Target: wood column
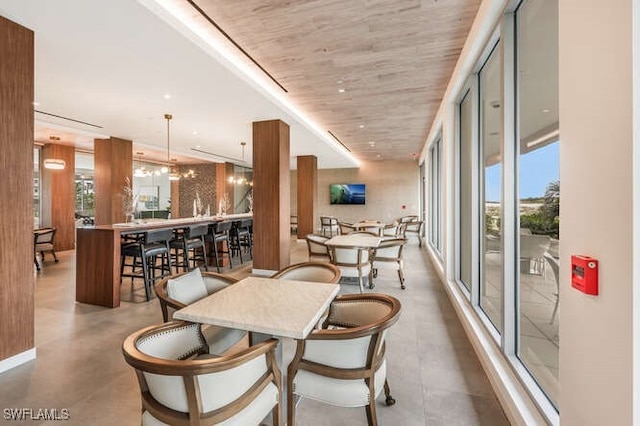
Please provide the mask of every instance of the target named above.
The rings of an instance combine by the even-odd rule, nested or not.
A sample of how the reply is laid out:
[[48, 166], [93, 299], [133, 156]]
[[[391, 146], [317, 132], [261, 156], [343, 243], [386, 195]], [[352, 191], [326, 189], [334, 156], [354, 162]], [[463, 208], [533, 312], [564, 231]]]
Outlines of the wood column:
[[23, 354], [34, 347], [34, 287], [33, 232], [33, 158], [34, 116], [33, 112], [34, 90], [34, 32], [0, 16], [0, 51], [2, 55], [0, 62], [0, 147], [2, 165], [5, 171], [0, 189], [0, 213], [2, 224], [0, 235], [0, 270], [2, 274], [0, 285], [0, 361], [22, 353], [21, 360], [16, 359], [16, 363], [24, 362], [35, 357], [35, 352]]
[[253, 122], [253, 186], [254, 202], [253, 225], [254, 233], [253, 264], [254, 269], [274, 271], [290, 265], [290, 191], [289, 184], [290, 180], [289, 171], [289, 125], [280, 120]]
[[179, 181], [170, 181], [171, 205], [171, 218], [175, 219], [176, 218], [180, 218], [180, 186]]
[[317, 186], [317, 157], [311, 155], [307, 156], [297, 156], [297, 200], [298, 238], [305, 238], [306, 235], [314, 233], [314, 228], [316, 212]]
[[54, 244], [56, 250], [70, 250], [75, 248], [75, 149], [71, 146], [48, 144], [41, 149], [41, 165], [47, 159], [61, 159], [65, 161], [65, 168], [61, 170], [55, 170], [47, 169], [41, 166], [41, 188], [42, 222], [43, 227], [49, 226], [57, 228]]
[[[123, 210], [123, 200], [124, 188], [127, 177], [132, 185], [132, 170], [133, 166], [132, 149], [132, 141], [112, 137], [105, 140], [95, 139], [94, 144], [95, 182], [95, 225], [107, 225], [126, 221]], [[172, 206], [174, 202], [172, 198]]]

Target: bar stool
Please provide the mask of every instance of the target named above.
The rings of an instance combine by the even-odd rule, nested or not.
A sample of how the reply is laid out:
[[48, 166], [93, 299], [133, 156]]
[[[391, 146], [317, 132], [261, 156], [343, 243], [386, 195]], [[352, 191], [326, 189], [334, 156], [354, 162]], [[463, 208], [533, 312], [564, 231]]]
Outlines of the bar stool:
[[[208, 233], [208, 224], [194, 225], [183, 229], [182, 232], [177, 232], [177, 237], [170, 241], [170, 246], [174, 251], [173, 255], [175, 259], [175, 265], [176, 269], [182, 267], [184, 272], [196, 268], [196, 262], [199, 261], [203, 262], [205, 270], [208, 270], [207, 265], [207, 260], [205, 242], [205, 237]], [[178, 256], [182, 253], [182, 262], [178, 262]], [[193, 267], [190, 266], [193, 262]]]
[[[137, 268], [142, 268], [142, 262], [139, 256], [139, 247], [135, 249], [132, 247], [139, 246], [144, 240], [145, 232], [135, 232], [137, 233], [125, 234], [121, 234], [121, 241], [120, 245], [121, 249], [121, 265], [120, 284], [122, 284], [122, 277], [125, 276], [131, 277], [132, 284], [135, 277], [143, 278], [142, 272], [135, 274]], [[125, 275], [124, 271], [126, 267], [130, 268], [131, 273]]]
[[[156, 278], [162, 278], [171, 275], [171, 262], [169, 245], [172, 235], [172, 229], [146, 230], [141, 241], [127, 244], [121, 248], [121, 277], [126, 276], [134, 278], [141, 278], [144, 280], [146, 300], [149, 301], [151, 297], [151, 288]], [[140, 259], [142, 269], [141, 273], [136, 273], [135, 268], [129, 273], [124, 273], [125, 263], [125, 257], [133, 257], [134, 261], [132, 265], [136, 265], [136, 258]], [[161, 256], [161, 263], [158, 268], [157, 261], [158, 256]]]
[[[229, 260], [229, 267], [232, 268], [232, 264], [229, 240], [229, 232], [232, 226], [232, 221], [223, 221], [221, 222], [217, 222], [211, 225], [209, 229], [210, 231], [206, 238], [212, 243], [214, 256], [211, 256], [211, 252], [209, 253], [209, 257], [215, 257], [215, 261], [217, 272], [220, 272], [220, 263], [224, 258], [224, 254], [226, 254]], [[226, 245], [226, 249], [223, 248], [223, 244]], [[220, 245], [220, 251], [218, 245]]]
[[237, 253], [240, 258], [240, 262], [243, 263], [242, 250], [244, 247], [252, 257], [251, 248], [252, 243], [251, 238], [251, 233], [252, 219], [244, 219], [232, 222], [232, 227], [230, 231], [230, 242], [231, 256], [233, 256]]

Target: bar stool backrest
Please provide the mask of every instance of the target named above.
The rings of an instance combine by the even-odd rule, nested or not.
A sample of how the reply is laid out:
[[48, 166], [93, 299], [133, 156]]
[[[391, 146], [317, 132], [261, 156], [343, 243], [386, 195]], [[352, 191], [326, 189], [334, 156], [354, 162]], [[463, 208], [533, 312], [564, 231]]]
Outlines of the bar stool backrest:
[[169, 228], [169, 229], [150, 230], [146, 232], [145, 239], [146, 244], [158, 242], [164, 242], [172, 240], [173, 230]]

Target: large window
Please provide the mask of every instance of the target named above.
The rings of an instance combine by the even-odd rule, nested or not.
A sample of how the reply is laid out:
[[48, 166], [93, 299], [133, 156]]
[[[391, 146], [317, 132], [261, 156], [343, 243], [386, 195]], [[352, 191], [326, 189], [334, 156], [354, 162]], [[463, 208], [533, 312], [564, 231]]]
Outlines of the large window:
[[481, 129], [480, 133], [481, 171], [481, 234], [480, 241], [483, 246], [481, 264], [480, 297], [480, 305], [498, 331], [502, 331], [502, 300], [503, 290], [502, 273], [503, 257], [501, 221], [502, 199], [501, 114], [501, 45], [499, 42], [495, 47], [479, 73], [480, 113]]
[[519, 298], [517, 352], [518, 357], [557, 407], [559, 394], [558, 362], [559, 348], [559, 328], [557, 311], [559, 306], [559, 287], [558, 250], [560, 233], [559, 220], [560, 196], [559, 165], [558, 80], [558, 4], [556, 0], [528, 0], [522, 3], [516, 14], [517, 66], [517, 109], [519, 116], [518, 168], [519, 172], [519, 243], [518, 247], [519, 257], [518, 292]]
[[473, 268], [472, 270], [473, 240], [472, 229], [474, 181], [472, 177], [473, 165], [473, 104], [471, 91], [468, 89], [458, 107], [459, 161], [458, 165], [459, 173], [459, 189], [460, 199], [458, 212], [459, 216], [459, 279], [466, 289], [471, 291]]
[[457, 154], [457, 230], [457, 279], [469, 292], [471, 302], [490, 332], [495, 336], [507, 361], [512, 365], [552, 422], [557, 421], [560, 381], [558, 376], [559, 330], [559, 272], [560, 210], [558, 83], [558, 2], [554, 0], [522, 0], [516, 9], [505, 15], [498, 31], [479, 60], [475, 72], [459, 96], [456, 108]]
[[431, 209], [430, 232], [430, 242], [437, 251], [441, 253], [442, 245], [442, 180], [441, 175], [442, 153], [442, 139], [439, 137], [430, 149], [430, 199]]

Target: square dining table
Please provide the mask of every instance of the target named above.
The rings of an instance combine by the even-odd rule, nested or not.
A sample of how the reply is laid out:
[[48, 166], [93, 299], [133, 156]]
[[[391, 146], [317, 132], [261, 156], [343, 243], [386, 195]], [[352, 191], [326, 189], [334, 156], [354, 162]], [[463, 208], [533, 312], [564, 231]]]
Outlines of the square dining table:
[[[270, 337], [300, 339], [305, 339], [321, 318], [340, 289], [339, 285], [323, 283], [282, 280], [259, 277], [248, 277], [175, 312], [173, 318], [194, 322], [244, 330], [253, 332], [253, 340], [257, 342]], [[282, 341], [276, 349], [276, 358], [283, 375], [283, 390], [282, 403], [283, 413], [286, 420], [286, 384], [287, 366], [283, 363]]]
[[276, 337], [286, 337], [296, 339], [305, 339], [328, 307], [339, 290], [339, 286], [332, 284], [298, 281], [282, 280], [260, 277], [248, 277], [187, 306], [174, 313], [174, 318], [190, 321], [244, 330]]

